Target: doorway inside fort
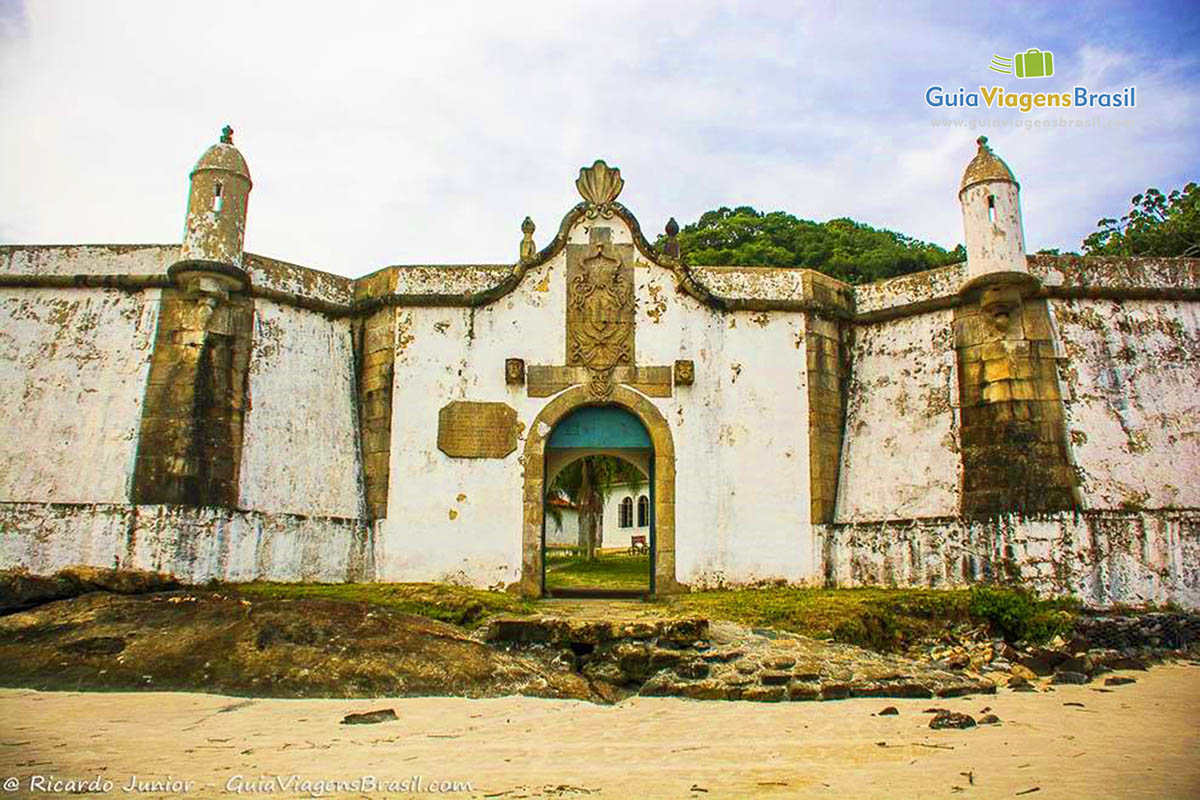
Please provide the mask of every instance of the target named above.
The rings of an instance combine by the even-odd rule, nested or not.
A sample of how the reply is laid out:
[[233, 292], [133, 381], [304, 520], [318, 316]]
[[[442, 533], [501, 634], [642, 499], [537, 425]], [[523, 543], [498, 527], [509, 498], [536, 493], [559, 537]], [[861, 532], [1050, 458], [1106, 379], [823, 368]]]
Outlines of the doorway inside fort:
[[655, 592], [654, 569], [657, 540], [655, 526], [654, 451], [649, 433], [636, 416], [616, 405], [582, 407], [568, 414], [553, 429], [545, 446], [545, 486], [542, 520], [542, 594], [554, 597], [641, 597]]

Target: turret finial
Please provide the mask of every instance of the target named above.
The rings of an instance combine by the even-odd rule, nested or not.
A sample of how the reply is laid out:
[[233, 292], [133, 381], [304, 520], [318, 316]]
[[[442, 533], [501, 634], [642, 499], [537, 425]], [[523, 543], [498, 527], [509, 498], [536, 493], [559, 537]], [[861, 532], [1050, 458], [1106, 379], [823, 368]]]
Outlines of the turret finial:
[[523, 236], [520, 244], [519, 255], [521, 261], [526, 261], [532, 259], [536, 254], [536, 247], [533, 237], [536, 226], [530, 217], [526, 216], [522, 223], [521, 228]]
[[227, 124], [223, 127], [220, 143], [232, 145], [233, 143], [233, 128]]
[[988, 136], [982, 135], [977, 138], [977, 143], [981, 151], [991, 150], [988, 146]]
[[677, 260], [680, 256], [680, 246], [677, 237], [679, 230], [678, 222], [672, 216], [668, 221], [665, 227], [667, 238], [664, 247], [664, 254]]

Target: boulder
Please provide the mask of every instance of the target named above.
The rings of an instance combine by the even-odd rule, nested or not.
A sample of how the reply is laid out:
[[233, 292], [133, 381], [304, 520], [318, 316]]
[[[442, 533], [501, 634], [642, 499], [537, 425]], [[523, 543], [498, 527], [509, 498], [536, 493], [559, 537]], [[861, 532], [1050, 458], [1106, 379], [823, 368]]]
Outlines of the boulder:
[[929, 726], [932, 729], [965, 729], [975, 727], [977, 723], [974, 718], [967, 714], [949, 711], [942, 711], [934, 716], [930, 721]]
[[397, 721], [398, 717], [394, 709], [389, 708], [361, 713], [354, 713], [348, 714], [342, 719], [340, 724], [346, 725], [367, 724], [375, 724], [390, 721]]
[[1054, 684], [1085, 684], [1091, 680], [1087, 674], [1068, 670], [1063, 670], [1055, 673], [1051, 683]]

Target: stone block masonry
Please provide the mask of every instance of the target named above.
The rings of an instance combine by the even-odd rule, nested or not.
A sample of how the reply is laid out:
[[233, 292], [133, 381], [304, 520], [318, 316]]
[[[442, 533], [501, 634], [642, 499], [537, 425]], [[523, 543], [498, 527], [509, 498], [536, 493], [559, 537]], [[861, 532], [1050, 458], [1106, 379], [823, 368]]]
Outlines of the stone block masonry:
[[957, 356], [963, 468], [962, 513], [970, 518], [1010, 513], [1033, 514], [1077, 508], [1077, 479], [1070, 455], [1056, 365], [1056, 347], [1045, 300], [1027, 300], [999, 325], [975, 302], [955, 308], [954, 321]]
[[131, 493], [133, 503], [233, 507], [237, 502], [253, 309], [253, 299], [236, 295], [220, 301], [210, 296], [194, 296], [175, 288], [163, 291], [153, 354], [142, 412], [138, 452]]
[[848, 349], [845, 340], [849, 334], [846, 325], [836, 320], [828, 319], [810, 313], [805, 316], [805, 345], [807, 376], [810, 482], [810, 511], [813, 524], [832, 523], [835, 514], [846, 407], [846, 385], [849, 375]]
[[365, 509], [370, 519], [387, 518], [390, 465], [392, 406], [396, 336], [396, 308], [385, 307], [354, 321], [356, 372], [358, 383], [358, 420], [361, 446]]

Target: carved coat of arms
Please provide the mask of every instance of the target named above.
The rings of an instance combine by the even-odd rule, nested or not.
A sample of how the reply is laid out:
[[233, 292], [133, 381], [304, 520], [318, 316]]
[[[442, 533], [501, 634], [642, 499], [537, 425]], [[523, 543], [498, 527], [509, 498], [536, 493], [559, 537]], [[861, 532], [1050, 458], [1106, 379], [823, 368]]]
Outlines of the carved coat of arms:
[[604, 397], [612, 393], [612, 368], [633, 362], [634, 329], [632, 321], [633, 287], [621, 268], [620, 260], [606, 253], [605, 246], [598, 244], [583, 261], [580, 273], [575, 276], [570, 287], [569, 313], [572, 321], [569, 332], [569, 362], [588, 367], [592, 393]]

